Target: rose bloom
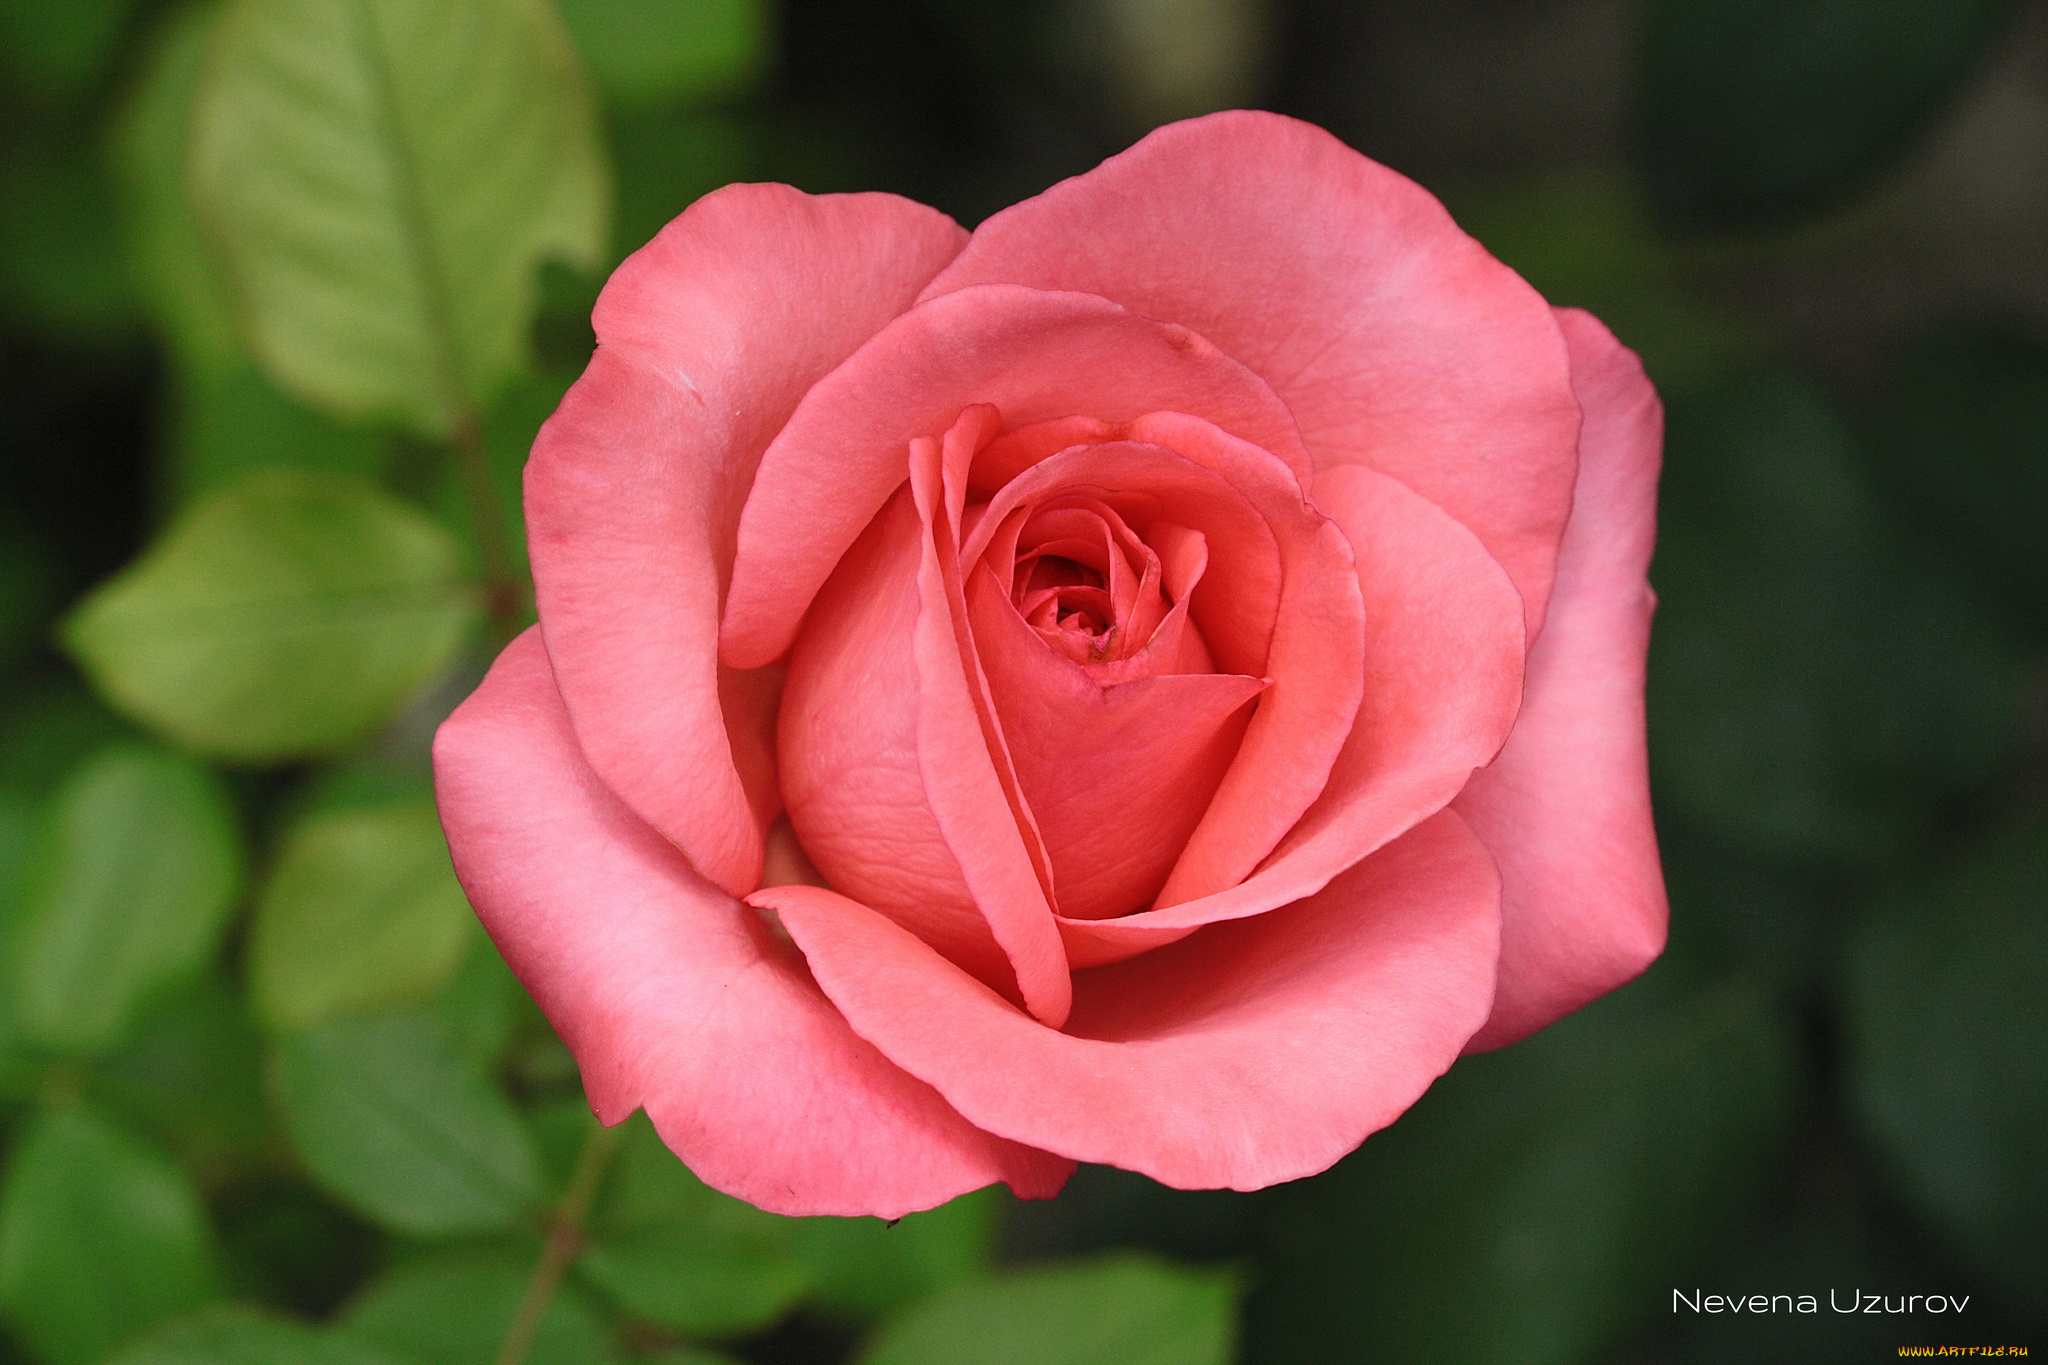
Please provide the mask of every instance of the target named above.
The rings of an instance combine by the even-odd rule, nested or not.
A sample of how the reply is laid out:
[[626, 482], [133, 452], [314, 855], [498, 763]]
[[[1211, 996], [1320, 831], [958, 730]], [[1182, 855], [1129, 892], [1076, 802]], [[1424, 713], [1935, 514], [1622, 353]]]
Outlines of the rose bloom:
[[1238, 111], [1165, 127], [1108, 163], [965, 231], [940, 213], [886, 194], [811, 197], [781, 185], [734, 185], [700, 200], [615, 272], [595, 309], [596, 354], [535, 442], [524, 485], [540, 625], [515, 641], [437, 736], [438, 799], [459, 876], [494, 940], [576, 1055], [592, 1105], [607, 1124], [640, 1109], [706, 1183], [778, 1213], [902, 1215], [998, 1180], [1025, 1198], [1053, 1195], [1080, 1160], [1113, 1164], [1177, 1187], [1252, 1189], [1320, 1172], [1400, 1114], [1459, 1054], [1516, 1040], [1636, 975], [1662, 948], [1667, 917], [1647, 798], [1642, 702], [1661, 409], [1635, 358], [1588, 314], [1551, 308], [1412, 183], [1299, 121]]

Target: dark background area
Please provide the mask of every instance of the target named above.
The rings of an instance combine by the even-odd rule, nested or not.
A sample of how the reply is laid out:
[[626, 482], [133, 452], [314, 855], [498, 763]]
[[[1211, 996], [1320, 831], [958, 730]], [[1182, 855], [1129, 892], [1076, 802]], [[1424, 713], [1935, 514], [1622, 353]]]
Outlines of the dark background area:
[[[2048, 1346], [2048, 348], [2048, 4], [1921, 0], [1369, 0], [791, 0], [768, 15], [765, 51], [701, 87], [642, 96], [598, 65], [618, 183], [616, 256], [725, 179], [784, 179], [810, 190], [887, 189], [939, 206], [966, 224], [1092, 165], [1167, 119], [1244, 104], [1309, 118], [1439, 194], [1465, 226], [1557, 303], [1591, 307], [1644, 356], [1670, 417], [1651, 684], [1653, 777], [1673, 905], [1671, 950], [1642, 980], [1526, 1043], [1461, 1064], [1408, 1115], [1325, 1176], [1252, 1195], [1174, 1192], [1110, 1168], [1085, 1168], [1056, 1202], [1005, 1208], [999, 1254], [1018, 1263], [1130, 1248], [1228, 1270], [1243, 1289], [1243, 1360], [1678, 1365], [1878, 1361], [1907, 1344]], [[47, 7], [6, 0], [0, 151], [0, 704], [7, 796], [28, 811], [94, 741], [123, 733], [52, 639], [75, 602], [137, 553], [220, 455], [145, 288], [132, 282], [121, 120], [175, 8], [158, 2]], [[261, 1039], [237, 1024], [148, 1027], [91, 1075], [34, 1060], [0, 1067], [0, 1131], [17, 1139], [50, 1096], [80, 1093], [170, 1155], [201, 1189], [235, 1293], [320, 1319], [413, 1252], [299, 1157], [266, 1112]], [[870, 1319], [806, 1301], [722, 1347], [759, 1364], [847, 1359]], [[558, 392], [586, 355], [596, 277], [548, 267], [534, 393]], [[492, 1071], [543, 1131], [576, 1091], [538, 1017], [518, 1016]], [[260, 847], [331, 771], [301, 764], [226, 772], [249, 843]], [[1673, 1293], [1817, 1295], [1818, 1314], [1704, 1315], [1675, 1305]], [[1835, 1313], [1829, 1295], [1968, 1295], [1961, 1315]], [[492, 435], [509, 470], [552, 397], [512, 399]], [[368, 440], [254, 401], [263, 440]], [[216, 984], [165, 1010], [234, 1015], [236, 986]], [[189, 1085], [147, 1055], [161, 1038], [201, 1056]], [[405, 470], [403, 441], [386, 484], [429, 507], [435, 484]], [[649, 1360], [679, 1341], [626, 1328], [612, 1349]], [[88, 1365], [4, 1337], [0, 1362]], [[210, 982], [239, 981], [245, 944], [232, 929]]]

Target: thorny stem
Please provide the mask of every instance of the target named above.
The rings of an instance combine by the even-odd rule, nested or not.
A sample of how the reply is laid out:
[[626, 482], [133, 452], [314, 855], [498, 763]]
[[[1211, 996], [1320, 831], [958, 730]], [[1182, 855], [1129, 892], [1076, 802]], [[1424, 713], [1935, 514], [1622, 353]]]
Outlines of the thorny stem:
[[542, 1252], [517, 1313], [497, 1357], [495, 1365], [524, 1365], [542, 1320], [565, 1271], [582, 1248], [585, 1222], [607, 1164], [624, 1130], [624, 1124], [608, 1128], [599, 1124], [588, 1134], [580, 1150], [567, 1188], [550, 1223]]
[[500, 647], [510, 642], [525, 624], [528, 597], [517, 572], [512, 544], [506, 532], [499, 498], [493, 481], [479, 423], [473, 411], [458, 415], [449, 441], [477, 540], [486, 606], [494, 644]]

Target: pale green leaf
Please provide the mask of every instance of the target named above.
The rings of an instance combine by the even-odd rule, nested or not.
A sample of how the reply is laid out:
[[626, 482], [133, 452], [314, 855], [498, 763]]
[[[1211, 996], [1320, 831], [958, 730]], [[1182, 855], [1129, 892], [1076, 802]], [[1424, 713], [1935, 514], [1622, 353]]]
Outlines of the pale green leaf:
[[262, 762], [333, 752], [359, 739], [443, 669], [466, 637], [474, 612], [474, 592], [461, 581], [458, 549], [447, 533], [420, 514], [361, 481], [282, 469], [258, 472], [193, 506], [136, 563], [94, 592], [67, 623], [64, 641], [104, 694], [126, 711], [195, 750], [233, 760]]
[[793, 1237], [798, 1223], [763, 1212], [703, 1185], [664, 1145], [643, 1112], [629, 1120], [608, 1189], [600, 1205], [591, 1240], [577, 1265], [584, 1277], [628, 1311], [694, 1337], [722, 1337], [768, 1326], [794, 1303], [810, 1281], [810, 1268], [794, 1254]]
[[533, 268], [547, 257], [594, 267], [605, 246], [608, 186], [591, 105], [575, 50], [546, 0], [230, 0], [198, 99], [192, 164], [198, 201], [217, 232], [250, 346], [285, 387], [339, 416], [392, 416], [430, 435], [445, 435], [481, 409], [524, 360], [534, 299]]
[[993, 1251], [1004, 1196], [997, 1187], [989, 1187], [959, 1197], [942, 1206], [889, 1222], [877, 1218], [810, 1217], [793, 1223], [798, 1255], [814, 1272], [806, 1303], [842, 1318], [864, 1321], [880, 1317], [936, 1290], [975, 1277], [986, 1269]]
[[220, 1306], [156, 1332], [121, 1354], [108, 1365], [398, 1365], [389, 1358], [342, 1334], [317, 1332], [289, 1320], [238, 1306]]
[[967, 1283], [929, 1299], [883, 1327], [859, 1358], [860, 1365], [1225, 1365], [1233, 1356], [1236, 1287], [1227, 1275], [1172, 1266], [1150, 1258], [1120, 1256], [1092, 1262], [1039, 1267], [997, 1280]]
[[702, 100], [740, 93], [759, 75], [769, 51], [770, 36], [767, 7], [761, 0], [562, 0], [562, 14], [606, 97], [618, 108], [637, 110], [688, 100]]
[[291, 1137], [313, 1174], [336, 1195], [386, 1227], [423, 1237], [515, 1228], [541, 1200], [541, 1177], [531, 1133], [482, 1070], [459, 1052], [439, 1019], [423, 1010], [402, 1010], [341, 1020], [280, 1039], [273, 1060], [273, 1079]]
[[140, 1330], [206, 1302], [217, 1290], [212, 1237], [196, 1192], [183, 1174], [135, 1139], [83, 1108], [66, 1106], [45, 1111], [29, 1126], [11, 1155], [0, 1204], [0, 1298], [16, 1331], [44, 1365], [91, 1365]]
[[[513, 1322], [533, 1272], [533, 1255], [510, 1255], [493, 1249], [443, 1254], [397, 1268], [371, 1285], [342, 1315], [340, 1332], [377, 1348], [406, 1365], [480, 1365], [494, 1359]], [[562, 1285], [551, 1299], [527, 1358], [528, 1365], [606, 1365], [611, 1360], [602, 1319], [573, 1285]]]
[[79, 769], [58, 792], [31, 858], [9, 964], [10, 989], [25, 1034], [45, 1047], [63, 1052], [96, 1053], [118, 1045], [136, 1010], [154, 990], [196, 972], [210, 956], [240, 881], [240, 860], [232, 813], [216, 779], [189, 759], [150, 747], [122, 743], [103, 750]]
[[259, 1019], [272, 1028], [304, 1027], [352, 1011], [425, 999], [453, 974], [463, 957], [476, 922], [450, 865], [446, 844], [431, 802], [404, 801], [375, 808], [325, 813], [309, 818], [287, 834], [259, 899], [250, 951], [251, 997]]
[[192, 2], [172, 11], [155, 35], [143, 75], [115, 116], [110, 149], [120, 198], [127, 255], [149, 313], [188, 378], [201, 379], [219, 375], [241, 360], [232, 316], [213, 254], [191, 203], [185, 168], [193, 102], [218, 6]]

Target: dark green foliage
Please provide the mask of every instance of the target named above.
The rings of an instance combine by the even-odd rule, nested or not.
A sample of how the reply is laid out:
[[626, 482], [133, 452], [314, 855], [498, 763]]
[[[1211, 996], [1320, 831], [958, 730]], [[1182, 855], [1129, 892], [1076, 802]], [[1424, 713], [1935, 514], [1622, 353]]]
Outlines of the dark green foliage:
[[2048, 347], [2027, 327], [2007, 320], [1970, 325], [1950, 324], [1917, 339], [1907, 351], [1872, 442], [1889, 487], [1903, 506], [1913, 508], [1980, 584], [1987, 599], [2007, 605], [2014, 618], [2038, 636], [2048, 636], [2048, 555], [2043, 552], [2043, 527], [2048, 525]]
[[2048, 1304], [2048, 1195], [2038, 1176], [2048, 1165], [2048, 1085], [2042, 1078], [2048, 1054], [2048, 891], [2048, 826], [2036, 820], [2000, 832], [1991, 843], [1931, 879], [1893, 890], [1850, 942], [1843, 969], [1852, 1096], [1859, 1118], [1907, 1197], [1989, 1281], [2038, 1310]]
[[1652, 205], [1669, 225], [1685, 231], [1771, 227], [1838, 203], [1902, 156], [1982, 59], [2012, 5], [2004, 0], [1651, 0], [1643, 24], [1636, 130], [1639, 160]]
[[1592, 1358], [1619, 1339], [1766, 1191], [1771, 1158], [1786, 1136], [1797, 1066], [1785, 1024], [1766, 1003], [1735, 989], [1719, 989], [1675, 1002], [1637, 1001], [1653, 984], [1645, 982], [1504, 1053], [1465, 1060], [1402, 1118], [1325, 1176], [1283, 1191], [1272, 1223], [1271, 1269], [1247, 1312], [1252, 1360], [1395, 1363], [1429, 1359], [1555, 1365]]

